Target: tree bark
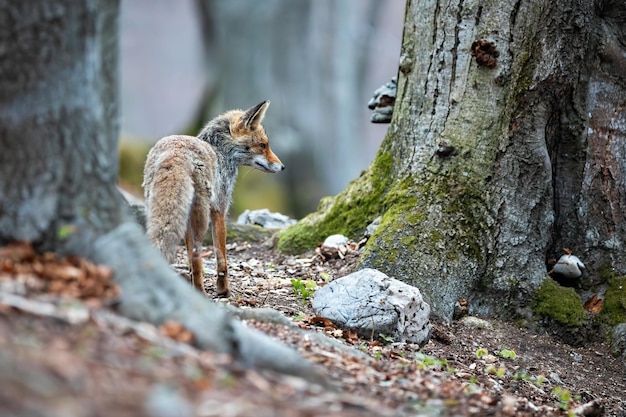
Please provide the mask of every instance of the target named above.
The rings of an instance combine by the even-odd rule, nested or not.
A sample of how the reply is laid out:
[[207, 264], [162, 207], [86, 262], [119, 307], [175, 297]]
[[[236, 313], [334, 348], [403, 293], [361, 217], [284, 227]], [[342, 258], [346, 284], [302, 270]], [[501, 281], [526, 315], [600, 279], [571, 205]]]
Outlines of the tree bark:
[[140, 226], [134, 222], [116, 187], [117, 171], [118, 101], [118, 62], [117, 29], [119, 10], [119, 0], [50, 0], [43, 2], [36, 0], [0, 0], [0, 164], [0, 245], [15, 241], [32, 241], [39, 249], [75, 254], [112, 267], [122, 290], [119, 309], [129, 317], [158, 324], [170, 319], [178, 321], [193, 332], [201, 347], [231, 354], [243, 364], [307, 377], [319, 381], [318, 373], [295, 352], [232, 319], [223, 309], [208, 301], [170, 269], [166, 261], [149, 242]]
[[398, 90], [393, 118], [386, 137], [372, 166], [333, 200], [323, 200], [319, 210], [282, 234], [278, 246], [290, 252], [309, 247], [330, 233], [343, 233], [356, 239], [376, 216], [382, 215], [381, 225], [367, 243], [360, 266], [375, 268], [417, 286], [430, 297], [434, 312], [450, 320], [457, 297], [469, 298], [471, 313], [513, 316], [529, 305], [532, 295], [548, 275], [547, 259], [559, 256], [563, 248], [570, 248], [587, 264], [587, 271], [577, 286], [580, 290], [600, 291], [608, 278], [601, 272], [609, 267], [613, 275], [626, 273], [623, 250], [626, 239], [624, 189], [626, 161], [626, 78], [626, 4], [616, 0], [581, 1], [461, 0], [450, 2], [408, 0], [398, 78]]

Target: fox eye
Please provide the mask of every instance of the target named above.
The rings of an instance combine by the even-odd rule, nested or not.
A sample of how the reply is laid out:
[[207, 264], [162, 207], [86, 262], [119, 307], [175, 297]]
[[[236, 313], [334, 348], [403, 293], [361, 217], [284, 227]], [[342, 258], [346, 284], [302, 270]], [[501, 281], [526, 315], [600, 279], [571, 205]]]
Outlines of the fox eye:
[[267, 145], [265, 143], [261, 143], [260, 145], [261, 149], [266, 149]]

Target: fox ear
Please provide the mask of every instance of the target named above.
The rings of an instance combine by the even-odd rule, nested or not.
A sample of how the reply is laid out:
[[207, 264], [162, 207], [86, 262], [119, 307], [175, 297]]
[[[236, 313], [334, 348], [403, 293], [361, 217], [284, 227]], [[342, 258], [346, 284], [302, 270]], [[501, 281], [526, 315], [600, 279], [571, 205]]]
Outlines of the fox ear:
[[266, 100], [251, 108], [245, 111], [242, 120], [243, 127], [253, 130], [257, 128], [262, 121], [265, 115], [266, 110], [269, 107], [270, 101]]

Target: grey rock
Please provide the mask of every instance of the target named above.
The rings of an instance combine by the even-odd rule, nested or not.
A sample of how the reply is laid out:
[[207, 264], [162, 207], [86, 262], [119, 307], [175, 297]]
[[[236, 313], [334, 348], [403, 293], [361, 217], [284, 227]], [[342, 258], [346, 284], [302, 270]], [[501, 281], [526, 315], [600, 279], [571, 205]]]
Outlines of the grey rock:
[[352, 329], [364, 337], [383, 334], [392, 338], [397, 342], [408, 342], [422, 345], [427, 342], [431, 328], [429, 320], [430, 312], [430, 307], [423, 299], [419, 290], [398, 280], [391, 278], [379, 271], [367, 268], [335, 280], [315, 292], [312, 304], [313, 308], [317, 315], [328, 319], [341, 327]]
[[368, 237], [372, 236], [374, 233], [378, 228], [382, 219], [381, 215], [375, 219], [368, 225], [366, 229], [365, 236]]
[[246, 210], [237, 218], [237, 224], [246, 225], [257, 225], [268, 228], [282, 229], [296, 223], [296, 220], [292, 219], [287, 216], [280, 213], [275, 213], [271, 212], [267, 209], [262, 209], [258, 210]]

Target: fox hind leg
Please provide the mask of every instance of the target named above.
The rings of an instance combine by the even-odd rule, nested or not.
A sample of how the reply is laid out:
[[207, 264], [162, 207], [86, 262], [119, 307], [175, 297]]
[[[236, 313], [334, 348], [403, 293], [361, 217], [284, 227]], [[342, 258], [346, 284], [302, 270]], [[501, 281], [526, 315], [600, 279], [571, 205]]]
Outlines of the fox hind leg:
[[202, 256], [201, 258], [203, 240], [208, 228], [209, 219], [205, 210], [201, 210], [194, 207], [191, 212], [187, 229], [185, 236], [185, 243], [187, 251], [189, 264], [192, 275], [192, 282], [194, 287], [203, 293], [207, 293], [204, 287]]

